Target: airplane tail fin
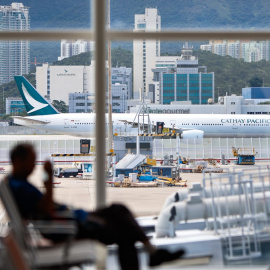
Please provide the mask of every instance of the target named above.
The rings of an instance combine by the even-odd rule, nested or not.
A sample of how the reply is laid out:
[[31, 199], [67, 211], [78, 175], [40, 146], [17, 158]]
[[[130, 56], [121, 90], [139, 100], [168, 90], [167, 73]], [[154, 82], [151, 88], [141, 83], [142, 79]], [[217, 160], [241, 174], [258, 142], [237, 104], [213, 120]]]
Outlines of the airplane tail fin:
[[28, 116], [43, 115], [59, 114], [59, 113], [56, 108], [55, 108], [46, 100], [42, 97], [32, 85], [25, 77], [21, 76], [15, 76], [14, 78], [16, 82], [18, 88], [23, 100]]

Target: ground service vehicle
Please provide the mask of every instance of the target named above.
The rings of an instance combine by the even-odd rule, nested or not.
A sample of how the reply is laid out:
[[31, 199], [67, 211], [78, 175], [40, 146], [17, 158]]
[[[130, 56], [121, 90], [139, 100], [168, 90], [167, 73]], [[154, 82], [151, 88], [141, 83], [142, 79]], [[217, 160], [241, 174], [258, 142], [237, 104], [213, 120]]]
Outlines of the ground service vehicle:
[[54, 176], [58, 177], [59, 178], [63, 177], [67, 178], [71, 176], [75, 177], [80, 173], [82, 173], [82, 169], [81, 168], [77, 168], [73, 167], [75, 168], [54, 168]]

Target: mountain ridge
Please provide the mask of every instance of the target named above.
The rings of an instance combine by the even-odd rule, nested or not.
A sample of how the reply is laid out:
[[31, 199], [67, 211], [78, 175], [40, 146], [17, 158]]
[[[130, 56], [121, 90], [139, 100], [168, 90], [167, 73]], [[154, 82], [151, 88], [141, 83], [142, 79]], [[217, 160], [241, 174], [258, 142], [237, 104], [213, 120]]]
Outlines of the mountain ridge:
[[[237, 1], [233, 0], [167, 0], [139, 0], [135, 1], [131, 0], [111, 0], [111, 27], [118, 29], [133, 29], [134, 19], [134, 14], [143, 14], [146, 7], [158, 8], [162, 23], [162, 28], [211, 28], [268, 28], [270, 25], [270, 17], [267, 12], [270, 10], [270, 1], [260, 0], [255, 1], [249, 0], [241, 0]], [[31, 29], [42, 28], [68, 28], [86, 28], [90, 26], [91, 8], [89, 0], [48, 0], [44, 1], [28, 0], [22, 1], [25, 6], [30, 7], [31, 25]], [[11, 1], [2, 0], [0, 5], [10, 5]]]

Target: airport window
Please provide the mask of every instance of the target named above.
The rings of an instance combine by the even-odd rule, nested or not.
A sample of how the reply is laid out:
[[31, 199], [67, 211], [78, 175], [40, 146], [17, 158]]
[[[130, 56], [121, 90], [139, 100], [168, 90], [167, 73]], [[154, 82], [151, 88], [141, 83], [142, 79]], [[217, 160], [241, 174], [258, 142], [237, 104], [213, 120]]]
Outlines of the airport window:
[[[172, 40], [176, 40], [178, 41], [181, 37], [181, 43], [185, 38], [185, 37], [190, 36], [190, 34], [194, 41], [194, 39], [199, 40], [199, 39], [204, 40], [214, 39], [215, 38], [214, 34], [210, 33], [210, 36], [205, 35], [203, 31], [199, 31], [199, 33], [193, 33], [193, 37], [192, 35], [192, 31], [191, 33], [186, 32], [189, 34], [185, 36], [185, 31], [181, 30], [177, 30], [172, 33], [169, 30], [168, 33], [162, 33], [166, 31], [158, 33], [160, 40], [168, 40], [171, 38]], [[50, 32], [43, 33], [43, 31], [36, 31], [32, 33], [32, 37], [22, 35], [26, 33], [22, 33], [21, 38], [25, 40], [31, 38], [29, 39], [35, 40], [35, 34], [36, 32], [36, 37], [40, 37], [39, 33], [43, 35], [42, 38], [44, 41], [49, 40], [55, 40], [55, 33], [48, 31]], [[118, 38], [121, 39], [127, 40], [133, 37], [133, 34], [131, 30], [126, 36], [125, 31], [115, 31], [115, 33], [111, 30], [110, 37], [114, 40], [118, 40]], [[83, 32], [78, 31], [74, 29], [69, 29], [70, 33], [68, 34], [74, 35], [74, 39], [81, 39], [86, 38], [86, 34]], [[102, 130], [98, 127], [103, 124], [102, 120], [100, 123], [97, 123], [97, 139], [99, 144], [99, 146], [101, 141], [105, 142], [104, 134], [100, 134], [100, 130]], [[252, 39], [256, 40], [256, 32], [252, 29], [249, 34], [245, 36], [244, 30], [243, 33], [243, 37], [245, 37], [245, 39]], [[146, 35], [142, 32], [140, 37], [137, 39], [153, 39], [154, 34], [156, 38], [156, 31], [152, 36], [152, 33], [146, 33]], [[104, 168], [103, 163], [105, 164], [106, 163], [102, 161], [102, 158], [97, 158], [98, 168]], [[68, 35], [64, 33], [66, 31], [59, 31], [59, 35], [56, 35], [64, 39], [68, 37]], [[190, 82], [191, 87], [197, 88], [198, 84], [194, 78], [194, 80], [190, 80], [189, 84]], [[104, 172], [103, 173], [102, 170], [97, 171], [97, 177], [101, 177], [102, 179], [104, 176]], [[104, 105], [104, 101], [101, 101], [101, 99], [98, 99], [97, 104], [97, 109], [99, 109], [99, 105], [102, 106]], [[233, 37], [228, 34], [224, 34], [224, 40], [231, 40], [232, 38]], [[98, 120], [102, 118], [102, 110], [98, 110], [97, 113]], [[93, 30], [92, 28], [87, 36], [87, 37], [90, 36], [92, 40], [93, 38]], [[105, 82], [104, 77], [103, 75], [98, 79], [98, 83], [102, 85], [102, 78]], [[5, 37], [5, 33], [1, 34], [0, 33], [0, 37], [6, 38]], [[269, 39], [267, 34], [265, 34], [265, 40]], [[84, 97], [80, 98], [75, 98], [79, 100], [84, 100]], [[104, 200], [104, 197], [100, 196], [100, 201]], [[106, 39], [110, 36], [105, 32]], [[245, 15], [243, 11], [242, 10], [241, 14], [243, 17]], [[254, 112], [247, 112], [247, 114], [254, 114]], [[137, 25], [143, 29], [144, 29], [145, 26], [141, 26]], [[102, 54], [104, 57], [105, 52], [101, 52], [101, 56]], [[104, 181], [99, 181], [97, 184], [98, 185]], [[226, 24], [226, 31], [228, 28], [228, 24]], [[146, 62], [146, 57], [144, 57], [144, 62]], [[104, 21], [100, 23], [104, 25]], [[230, 104], [235, 105], [233, 101], [232, 103]], [[261, 113], [264, 114], [268, 114], [265, 112]], [[184, 124], [187, 125], [191, 125], [188, 123]], [[194, 1], [199, 3], [201, 1]], [[221, 25], [219, 28], [223, 29]], [[197, 89], [191, 89], [191, 91], [195, 90]], [[226, 32], [230, 33], [230, 30]], [[220, 37], [220, 33], [219, 31], [219, 36], [217, 37]], [[15, 34], [13, 38], [16, 38]], [[75, 112], [80, 112], [79, 110]], [[204, 125], [210, 125], [208, 124], [210, 123], [206, 124]], [[212, 27], [210, 26], [209, 30]], [[255, 113], [258, 114], [262, 114], [260, 113]], [[239, 1], [235, 1], [233, 2], [237, 2]], [[242, 1], [243, 3], [246, 1]], [[225, 26], [224, 24], [224, 28], [225, 30]], [[101, 203], [102, 205], [102, 202], [98, 202]], [[169, 22], [172, 23], [172, 21]], [[100, 0], [95, 0], [98, 1]], [[179, 48], [179, 43], [178, 46]], [[100, 68], [99, 71], [100, 73]]]

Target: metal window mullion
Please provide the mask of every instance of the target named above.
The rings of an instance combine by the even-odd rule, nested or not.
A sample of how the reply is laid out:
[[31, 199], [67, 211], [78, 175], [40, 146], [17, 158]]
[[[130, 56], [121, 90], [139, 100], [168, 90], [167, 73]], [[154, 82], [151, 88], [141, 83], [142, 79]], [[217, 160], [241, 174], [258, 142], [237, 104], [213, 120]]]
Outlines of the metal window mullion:
[[[186, 29], [179, 31], [148, 32], [119, 31], [108, 31], [105, 33], [107, 40], [115, 40], [119, 41], [124, 40], [128, 41], [133, 40], [147, 39], [172, 40], [197, 40], [220, 39], [233, 39], [266, 40], [270, 40], [270, 30], [228, 30], [224, 31], [218, 30], [203, 30], [199, 31], [185, 30]], [[73, 39], [77, 39], [94, 40], [95, 33], [91, 30], [79, 29], [74, 30], [72, 29], [65, 30], [50, 30], [45, 31], [39, 30], [33, 30], [24, 32], [8, 31], [2, 31], [0, 34], [0, 39], [5, 40], [48, 40]], [[98, 17], [97, 21], [101, 22], [101, 17], [98, 10]], [[102, 25], [105, 25], [105, 19], [102, 23]]]
[[93, 14], [98, 14], [98, 16], [94, 16], [94, 39], [96, 43], [95, 50], [95, 62], [96, 66], [95, 71], [95, 85], [96, 111], [96, 175], [96, 207], [99, 208], [105, 206], [106, 202], [106, 193], [105, 170], [105, 82], [106, 78], [105, 73], [105, 47], [106, 41], [105, 26], [106, 18], [105, 0], [95, 0], [93, 9], [95, 13]]

